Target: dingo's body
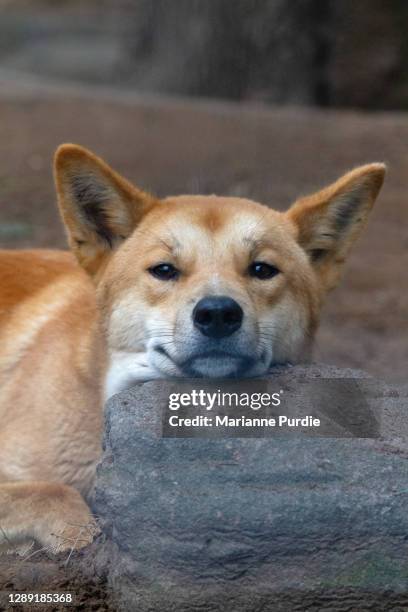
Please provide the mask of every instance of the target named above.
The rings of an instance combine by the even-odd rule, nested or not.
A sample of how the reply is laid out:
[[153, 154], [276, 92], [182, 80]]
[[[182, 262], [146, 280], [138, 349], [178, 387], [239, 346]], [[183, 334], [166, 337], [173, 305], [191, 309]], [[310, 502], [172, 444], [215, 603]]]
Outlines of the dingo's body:
[[325, 292], [337, 283], [342, 263], [365, 220], [383, 181], [384, 168], [380, 163], [358, 168], [316, 195], [299, 200], [287, 213], [280, 213], [248, 200], [210, 196], [181, 196], [160, 201], [136, 189], [87, 150], [67, 144], [56, 155], [56, 178], [60, 207], [74, 255], [60, 251], [0, 251], [0, 417], [0, 538], [7, 544], [32, 539], [54, 549], [79, 548], [90, 541], [94, 527], [85, 499], [91, 487], [100, 453], [103, 399], [139, 380], [168, 376], [262, 376], [273, 363], [307, 360]]

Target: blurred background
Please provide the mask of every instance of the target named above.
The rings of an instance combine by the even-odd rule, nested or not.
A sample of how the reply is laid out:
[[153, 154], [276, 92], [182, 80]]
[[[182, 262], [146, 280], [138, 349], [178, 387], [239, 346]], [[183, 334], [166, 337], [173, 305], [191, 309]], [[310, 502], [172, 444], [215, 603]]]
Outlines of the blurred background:
[[332, 295], [325, 310], [316, 348], [316, 360], [362, 368], [389, 381], [406, 383], [408, 356], [408, 113], [408, 2], [401, 0], [53, 0], [0, 0], [0, 248], [65, 247], [65, 239], [55, 206], [51, 165], [55, 147], [66, 140], [90, 147], [131, 180], [159, 195], [193, 192], [246, 196], [283, 210], [299, 195], [316, 190], [354, 165], [383, 160], [390, 166], [387, 181], [367, 230], [351, 257], [343, 284]]

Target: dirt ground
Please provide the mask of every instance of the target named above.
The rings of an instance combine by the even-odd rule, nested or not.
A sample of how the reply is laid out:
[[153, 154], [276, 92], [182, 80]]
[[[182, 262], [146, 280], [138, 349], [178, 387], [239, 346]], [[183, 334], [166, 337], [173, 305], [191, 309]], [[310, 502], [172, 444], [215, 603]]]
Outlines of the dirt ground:
[[65, 239], [55, 206], [51, 166], [53, 151], [63, 141], [77, 142], [93, 149], [131, 180], [159, 195], [192, 192], [233, 194], [251, 197], [274, 207], [285, 208], [296, 196], [318, 189], [354, 165], [381, 160], [389, 165], [388, 177], [368, 227], [349, 260], [342, 286], [331, 295], [324, 312], [314, 354], [317, 360], [344, 366], [357, 367], [392, 382], [406, 383], [408, 356], [408, 318], [407, 314], [408, 270], [408, 123], [406, 114], [394, 113], [371, 114], [259, 107], [140, 97], [135, 94], [116, 94], [109, 90], [54, 86], [27, 81], [23, 84], [2, 79], [0, 73], [0, 246], [7, 248], [64, 246]]
[[[109, 600], [108, 590], [104, 581], [97, 578], [89, 579], [85, 578], [79, 566], [82, 556], [80, 552], [69, 557], [61, 555], [57, 558], [49, 556], [42, 552], [36, 553], [32, 552], [24, 557], [13, 555], [0, 555], [0, 611], [7, 610], [13, 610], [13, 612], [25, 612], [36, 611], [58, 612], [71, 609], [75, 610], [104, 612], [115, 610], [114, 606]], [[28, 593], [50, 593], [72, 595], [72, 604], [21, 604], [9, 605], [9, 594]]]
[[[82, 552], [72, 555], [67, 564], [67, 557], [51, 558], [42, 553], [27, 560], [16, 557], [3, 559], [0, 555], [0, 611], [27, 612], [62, 612], [70, 610], [77, 610], [85, 612], [116, 612], [118, 608], [117, 601], [102, 578], [91, 579], [84, 577], [80, 567], [83, 562]], [[349, 587], [335, 590], [297, 591], [276, 593], [273, 601], [265, 602], [264, 611], [283, 612], [324, 612], [398, 612], [407, 612], [408, 598], [406, 593], [378, 592]], [[58, 604], [52, 605], [30, 604], [8, 605], [9, 593], [62, 593], [72, 595], [72, 605]]]

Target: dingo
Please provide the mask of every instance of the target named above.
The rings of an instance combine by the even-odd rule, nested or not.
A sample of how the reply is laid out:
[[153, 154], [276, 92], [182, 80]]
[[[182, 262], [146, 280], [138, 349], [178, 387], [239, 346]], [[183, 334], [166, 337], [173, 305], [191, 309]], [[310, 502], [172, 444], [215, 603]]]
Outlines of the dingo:
[[262, 376], [273, 364], [308, 359], [323, 297], [337, 282], [346, 256], [363, 225], [382, 185], [385, 167], [377, 163], [359, 167], [318, 193], [298, 200], [286, 213], [279, 212], [243, 198], [186, 195], [159, 200], [133, 186], [92, 153], [76, 145], [66, 144], [58, 149], [55, 160], [55, 177], [60, 208], [72, 253], [42, 250], [26, 251], [4, 251], [0, 253], [0, 416], [0, 538], [6, 545], [33, 540], [55, 551], [85, 546], [92, 539], [93, 523], [85, 498], [90, 491], [100, 453], [103, 399], [141, 380], [175, 376], [203, 377]]

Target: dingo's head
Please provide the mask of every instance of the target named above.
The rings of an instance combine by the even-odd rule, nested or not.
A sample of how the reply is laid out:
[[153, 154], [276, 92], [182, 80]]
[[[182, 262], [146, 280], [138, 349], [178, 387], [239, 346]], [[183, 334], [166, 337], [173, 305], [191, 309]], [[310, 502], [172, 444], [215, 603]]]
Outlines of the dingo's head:
[[68, 231], [70, 245], [82, 266], [95, 278], [102, 315], [111, 350], [147, 352], [150, 363], [162, 374], [217, 377], [262, 375], [273, 364], [306, 359], [308, 355], [325, 293], [337, 283], [345, 258], [364, 224], [383, 182], [385, 166], [377, 163], [356, 168], [322, 191], [299, 200], [286, 212], [279, 212], [247, 199], [212, 196], [178, 196], [159, 200], [134, 187], [93, 154], [77, 145], [60, 146], [56, 155], [56, 181], [62, 215]]

